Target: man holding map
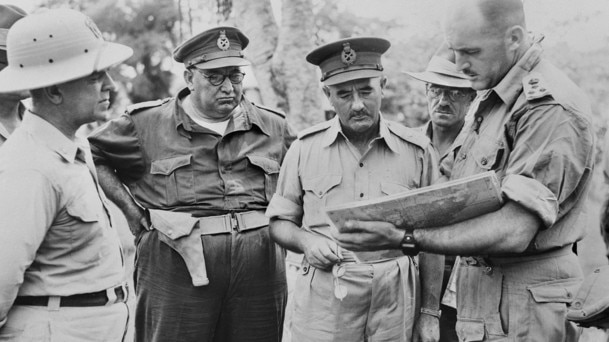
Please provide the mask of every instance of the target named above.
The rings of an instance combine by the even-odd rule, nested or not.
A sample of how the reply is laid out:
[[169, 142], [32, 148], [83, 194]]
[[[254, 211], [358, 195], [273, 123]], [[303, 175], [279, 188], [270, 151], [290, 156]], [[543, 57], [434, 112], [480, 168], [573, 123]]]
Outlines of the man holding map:
[[455, 54], [457, 67], [468, 75], [473, 89], [479, 90], [477, 103], [470, 111], [474, 118], [472, 124], [464, 128], [467, 134], [461, 148], [454, 155], [451, 180], [491, 170], [495, 171], [501, 183], [501, 190], [505, 203], [499, 210], [451, 225], [410, 230], [407, 224], [399, 229], [387, 222], [348, 221], [333, 233], [342, 247], [352, 250], [370, 250], [402, 247], [405, 253], [416, 254], [417, 250], [463, 256], [457, 277], [457, 333], [460, 340], [471, 341], [505, 340], [532, 341], [577, 341], [578, 330], [565, 320], [567, 309], [581, 281], [582, 272], [572, 246], [583, 237], [586, 226], [585, 200], [593, 168], [594, 132], [589, 119], [590, 108], [582, 91], [559, 70], [544, 59], [539, 41], [531, 37], [525, 26], [522, 0], [463, 0], [449, 2], [444, 27], [446, 43]]
[[379, 111], [387, 79], [382, 74], [381, 56], [391, 44], [382, 38], [361, 38], [341, 39], [316, 49], [307, 56], [307, 61], [321, 68], [325, 94], [337, 113], [335, 118], [302, 131], [287, 153], [280, 172], [277, 190], [268, 207], [267, 214], [271, 219], [270, 230], [272, 238], [281, 246], [304, 255], [302, 271], [296, 280], [292, 321], [292, 341], [419, 341], [438, 341], [439, 299], [444, 257], [426, 253], [420, 256], [421, 290], [419, 294], [417, 268], [412, 257], [403, 255], [400, 250], [383, 250], [367, 253], [356, 253], [339, 247], [331, 237], [328, 219], [322, 210], [325, 205], [334, 205], [352, 201], [362, 201], [429, 185], [438, 179], [437, 157], [428, 139], [420, 133], [384, 119]]

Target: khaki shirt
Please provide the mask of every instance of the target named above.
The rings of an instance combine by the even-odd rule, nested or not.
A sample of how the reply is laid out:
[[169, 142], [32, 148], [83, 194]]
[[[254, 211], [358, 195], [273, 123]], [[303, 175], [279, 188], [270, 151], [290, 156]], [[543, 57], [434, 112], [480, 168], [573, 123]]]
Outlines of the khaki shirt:
[[339, 120], [335, 118], [322, 123], [302, 132], [290, 148], [282, 165], [276, 192], [266, 212], [267, 216], [291, 221], [297, 225], [322, 232], [327, 236], [328, 220], [323, 208], [326, 206], [370, 199], [431, 185], [439, 176], [437, 156], [428, 139], [421, 134], [398, 124], [381, 119], [379, 136], [370, 142], [368, 151], [363, 155], [349, 141], [342, 132]]
[[528, 209], [541, 219], [543, 226], [529, 248], [529, 252], [542, 251], [567, 245], [580, 240], [585, 233], [587, 212], [583, 205], [593, 168], [594, 134], [590, 119], [590, 106], [582, 91], [560, 71], [541, 57], [542, 49], [535, 43], [495, 88], [480, 93], [471, 108], [472, 122], [464, 128], [466, 136], [461, 147], [455, 151], [452, 158], [447, 158], [442, 165], [454, 179], [494, 169], [500, 179], [504, 196]]
[[71, 141], [52, 125], [41, 118], [28, 112], [22, 123], [0, 150], [0, 261], [0, 327], [4, 324], [9, 310], [16, 296], [63, 296], [100, 291], [119, 285], [125, 277], [118, 234], [112, 226], [106, 205], [107, 201], [97, 184], [93, 163], [86, 140]]
[[275, 190], [280, 164], [294, 136], [284, 117], [280, 114], [254, 105], [244, 98], [231, 117], [224, 136], [196, 124], [181, 108], [181, 99], [189, 93], [187, 88], [179, 92], [175, 98], [138, 104], [130, 108], [127, 113], [103, 126], [89, 136], [95, 163], [109, 166], [115, 169], [122, 182], [126, 184], [137, 201], [145, 208], [185, 212], [198, 216], [206, 216], [224, 214], [231, 211], [264, 210]]

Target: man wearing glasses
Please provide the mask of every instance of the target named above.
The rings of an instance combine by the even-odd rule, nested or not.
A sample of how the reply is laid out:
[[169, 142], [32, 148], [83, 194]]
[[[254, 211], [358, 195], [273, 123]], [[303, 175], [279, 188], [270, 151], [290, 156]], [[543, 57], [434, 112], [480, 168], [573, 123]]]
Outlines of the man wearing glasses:
[[241, 67], [249, 64], [242, 52], [249, 39], [235, 27], [218, 27], [203, 32], [180, 45], [174, 52], [174, 59], [185, 65], [184, 78], [187, 86], [173, 98], [134, 105], [122, 116], [93, 133], [90, 138], [102, 185], [112, 199], [123, 209], [136, 240], [137, 252], [135, 278], [137, 295], [135, 321], [136, 341], [281, 341], [286, 289], [284, 253], [269, 237], [268, 222], [264, 212], [275, 189], [280, 164], [293, 137], [283, 114], [254, 105], [243, 96]]
[[[443, 44], [436, 52], [427, 65], [426, 70], [422, 72], [406, 72], [409, 76], [426, 83], [426, 92], [430, 122], [423, 127], [425, 133], [430, 139], [440, 158], [440, 164], [446, 159], [454, 157], [455, 151], [460, 147], [463, 136], [461, 132], [465, 122], [465, 118], [469, 108], [476, 95], [476, 91], [472, 89], [466, 75], [456, 69], [454, 53]], [[446, 294], [442, 297], [441, 314], [439, 318], [440, 328], [440, 342], [447, 342], [458, 341], [455, 327], [457, 319], [456, 306], [456, 296], [454, 290], [454, 284], [447, 289], [450, 277], [456, 257], [448, 254], [445, 259], [444, 275], [442, 285], [442, 293]]]

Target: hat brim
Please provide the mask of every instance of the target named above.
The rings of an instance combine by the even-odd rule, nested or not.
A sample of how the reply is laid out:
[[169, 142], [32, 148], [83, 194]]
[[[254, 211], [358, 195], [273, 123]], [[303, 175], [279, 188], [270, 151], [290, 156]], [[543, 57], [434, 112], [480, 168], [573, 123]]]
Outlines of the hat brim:
[[323, 84], [327, 86], [334, 85], [342, 83], [353, 80], [367, 78], [372, 78], [379, 77], [383, 75], [382, 71], [369, 69], [358, 69], [360, 70], [355, 70], [343, 72], [332, 76], [327, 79], [323, 81]]
[[447, 87], [460, 88], [471, 88], [471, 83], [469, 80], [433, 72], [426, 71], [421, 73], [413, 72], [403, 72], [406, 74], [418, 80], [429, 83]]
[[226, 67], [239, 66], [246, 66], [252, 64], [248, 60], [238, 57], [225, 57], [193, 65], [200, 69], [214, 69]]
[[74, 56], [52, 64], [37, 65], [27, 68], [22, 68], [18, 65], [11, 64], [0, 72], [0, 92], [10, 92], [37, 89], [67, 82], [90, 75], [94, 72], [104, 70], [119, 63], [123, 62], [133, 55], [133, 49], [124, 45], [108, 42], [104, 42], [97, 51], [93, 51], [85, 55]]

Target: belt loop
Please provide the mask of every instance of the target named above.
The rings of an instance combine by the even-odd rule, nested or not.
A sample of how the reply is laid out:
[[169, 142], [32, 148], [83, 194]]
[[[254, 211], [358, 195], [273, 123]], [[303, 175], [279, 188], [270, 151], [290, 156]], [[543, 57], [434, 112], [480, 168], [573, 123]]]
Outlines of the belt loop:
[[107, 301], [105, 305], [107, 306], [113, 304], [117, 302], [117, 296], [115, 292], [115, 288], [108, 288], [110, 289], [106, 289], [106, 295], [108, 300]]
[[49, 296], [48, 300], [48, 304], [47, 307], [49, 311], [58, 311], [60, 308], [61, 297], [57, 296]]

